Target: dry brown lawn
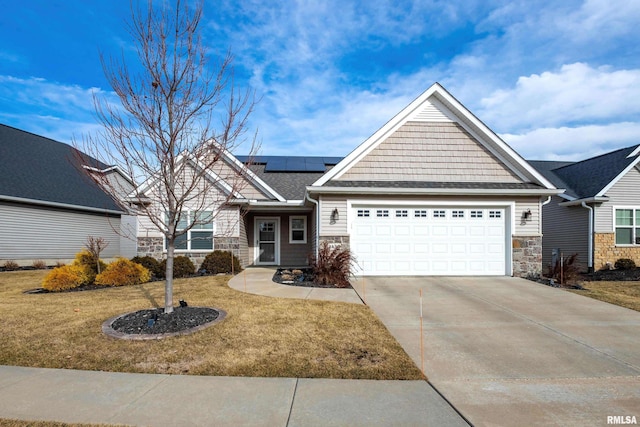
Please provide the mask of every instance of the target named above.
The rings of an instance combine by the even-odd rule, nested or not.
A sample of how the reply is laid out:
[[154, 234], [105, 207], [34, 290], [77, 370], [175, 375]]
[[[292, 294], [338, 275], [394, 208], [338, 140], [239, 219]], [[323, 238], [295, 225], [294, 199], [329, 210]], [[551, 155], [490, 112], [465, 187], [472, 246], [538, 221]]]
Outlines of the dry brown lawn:
[[635, 310], [640, 312], [640, 282], [636, 281], [591, 281], [582, 283], [585, 290], [569, 290], [572, 292], [617, 305]]
[[388, 379], [422, 379], [421, 372], [368, 307], [353, 304], [265, 297], [242, 293], [227, 287], [228, 275], [175, 280], [174, 300], [185, 299], [191, 306], [205, 306], [223, 309], [229, 313], [224, 321], [195, 334], [154, 341], [132, 341], [113, 339], [102, 334], [101, 325], [106, 319], [119, 314], [163, 305], [164, 283], [156, 282], [137, 286], [68, 293], [24, 294], [24, 290], [40, 286], [46, 271], [0, 272], [0, 322], [2, 330], [2, 344], [0, 348], [0, 364], [20, 366], [130, 372], [230, 376], [332, 378]]

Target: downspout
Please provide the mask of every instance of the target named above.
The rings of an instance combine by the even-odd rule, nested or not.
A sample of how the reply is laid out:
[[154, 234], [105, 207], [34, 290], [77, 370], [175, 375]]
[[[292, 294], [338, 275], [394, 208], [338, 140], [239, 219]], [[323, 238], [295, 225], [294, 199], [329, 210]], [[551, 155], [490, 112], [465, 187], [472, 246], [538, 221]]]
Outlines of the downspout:
[[319, 242], [320, 220], [320, 210], [319, 203], [317, 200], [310, 198], [308, 190], [305, 194], [305, 199], [311, 202], [316, 205], [316, 224], [314, 240], [315, 242], [315, 259], [318, 259]]
[[[552, 198], [552, 196], [548, 196], [547, 200], [541, 203], [540, 206], [540, 213], [541, 217], [540, 217], [542, 220], [543, 215], [542, 212], [542, 208], [546, 205], [551, 202]], [[542, 225], [542, 221], [541, 219], [539, 222], [539, 234], [542, 235], [543, 235]]]
[[592, 207], [588, 205], [583, 201], [581, 204], [582, 207], [587, 209], [590, 211], [589, 214], [588, 251], [588, 268], [589, 272], [593, 272], [593, 215], [594, 211]]

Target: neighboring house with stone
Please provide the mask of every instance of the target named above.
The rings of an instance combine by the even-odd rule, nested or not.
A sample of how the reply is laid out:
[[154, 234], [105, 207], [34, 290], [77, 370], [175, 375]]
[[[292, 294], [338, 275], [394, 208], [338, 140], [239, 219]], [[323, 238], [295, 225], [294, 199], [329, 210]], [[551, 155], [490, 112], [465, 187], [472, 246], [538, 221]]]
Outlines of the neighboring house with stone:
[[630, 258], [640, 265], [640, 145], [636, 145], [577, 162], [547, 161], [530, 161], [548, 180], [558, 187], [566, 189], [565, 193], [553, 196], [543, 209], [543, 265], [551, 265], [554, 251], [558, 257], [561, 252], [565, 256], [577, 253], [578, 258], [585, 270], [600, 269], [612, 265], [620, 258]]
[[[213, 249], [229, 249], [239, 256], [244, 266], [308, 266], [321, 241], [348, 246], [357, 259], [360, 275], [539, 275], [542, 268], [542, 203], [561, 192], [442, 87], [435, 83], [345, 158], [319, 157], [259, 156], [253, 159], [224, 152], [217, 168], [210, 174], [220, 194], [210, 194], [213, 199], [227, 200], [211, 223], [187, 234], [176, 253], [200, 259]], [[140, 255], [164, 256], [165, 246], [162, 233], [141, 217], [138, 230], [138, 251]]]
[[59, 262], [67, 263], [73, 260], [76, 253], [82, 250], [88, 236], [103, 237], [109, 244], [102, 254], [103, 258], [108, 259], [118, 256], [132, 257], [136, 254], [135, 217], [129, 216], [119, 203], [88, 177], [85, 166], [91, 166], [93, 173], [101, 174], [109, 179], [125, 180], [121, 173], [78, 151], [69, 145], [8, 126], [0, 124], [0, 266], [10, 259], [23, 266], [31, 266], [35, 260], [41, 260], [52, 266]]

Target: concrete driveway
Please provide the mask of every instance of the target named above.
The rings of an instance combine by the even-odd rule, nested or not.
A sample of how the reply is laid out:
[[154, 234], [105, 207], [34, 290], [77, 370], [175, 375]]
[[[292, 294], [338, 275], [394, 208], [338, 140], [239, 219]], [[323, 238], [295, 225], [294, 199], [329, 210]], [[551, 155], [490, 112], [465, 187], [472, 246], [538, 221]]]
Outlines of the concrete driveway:
[[607, 416], [635, 416], [640, 424], [640, 313], [521, 279], [505, 277], [474, 278], [452, 277], [366, 277], [355, 282], [354, 286], [420, 368], [422, 361], [420, 347], [420, 313], [419, 290], [423, 292], [424, 371], [434, 386], [475, 426], [531, 425], [607, 425]]

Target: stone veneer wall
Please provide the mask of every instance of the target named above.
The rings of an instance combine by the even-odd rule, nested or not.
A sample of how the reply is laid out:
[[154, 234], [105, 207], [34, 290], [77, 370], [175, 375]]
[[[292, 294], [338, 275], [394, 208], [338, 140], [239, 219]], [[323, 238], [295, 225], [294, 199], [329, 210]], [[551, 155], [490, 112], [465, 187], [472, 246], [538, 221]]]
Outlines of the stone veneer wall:
[[539, 277], [542, 273], [542, 236], [518, 236], [512, 238], [513, 258], [513, 275], [516, 277]]
[[598, 270], [606, 267], [607, 263], [611, 263], [612, 267], [617, 259], [624, 258], [628, 258], [634, 260], [637, 265], [640, 265], [640, 247], [636, 246], [615, 246], [615, 233], [594, 233], [594, 269]]
[[[165, 258], [164, 249], [164, 239], [160, 237], [139, 237], [138, 241], [137, 256], [149, 256], [161, 260]], [[240, 241], [238, 237], [214, 237], [214, 250], [232, 251], [234, 255], [239, 256]], [[189, 256], [197, 269], [200, 266], [206, 256], [210, 251], [204, 252], [176, 252], [176, 256]], [[240, 264], [244, 267], [242, 258]]]

